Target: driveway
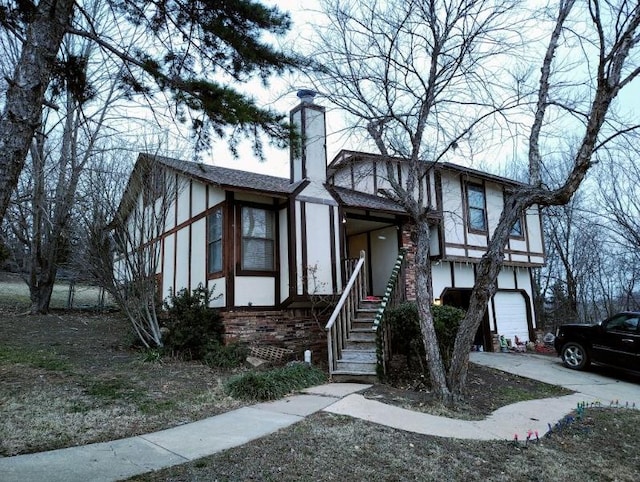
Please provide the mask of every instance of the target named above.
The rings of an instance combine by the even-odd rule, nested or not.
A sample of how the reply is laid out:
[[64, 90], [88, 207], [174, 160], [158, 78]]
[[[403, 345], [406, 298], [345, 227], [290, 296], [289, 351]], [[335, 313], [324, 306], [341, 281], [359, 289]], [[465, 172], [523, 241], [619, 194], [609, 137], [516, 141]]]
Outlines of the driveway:
[[616, 400], [623, 405], [627, 403], [640, 407], [640, 376], [628, 374], [604, 367], [593, 366], [587, 371], [582, 372], [571, 370], [563, 366], [560, 358], [542, 355], [525, 353], [504, 353], [472, 352], [470, 358], [471, 362], [551, 384], [558, 385], [583, 394], [587, 397], [597, 400], [606, 406]]

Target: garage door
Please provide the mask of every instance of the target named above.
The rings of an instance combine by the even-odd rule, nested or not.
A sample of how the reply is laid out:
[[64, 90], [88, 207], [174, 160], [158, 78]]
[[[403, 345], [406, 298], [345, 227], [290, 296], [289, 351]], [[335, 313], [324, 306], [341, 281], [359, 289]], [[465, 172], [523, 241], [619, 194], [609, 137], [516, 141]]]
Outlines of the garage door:
[[516, 335], [522, 341], [529, 341], [529, 333], [527, 319], [528, 307], [525, 299], [521, 292], [497, 292], [494, 298], [494, 302], [497, 332], [499, 335], [503, 335], [514, 343]]

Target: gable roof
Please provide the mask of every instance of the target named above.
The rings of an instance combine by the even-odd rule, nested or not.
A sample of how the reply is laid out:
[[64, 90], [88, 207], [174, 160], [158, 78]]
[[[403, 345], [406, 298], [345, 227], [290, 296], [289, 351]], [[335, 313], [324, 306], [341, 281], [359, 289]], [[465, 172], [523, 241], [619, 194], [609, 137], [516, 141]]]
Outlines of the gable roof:
[[[453, 172], [459, 175], [464, 175], [487, 180], [509, 186], [522, 186], [527, 184], [512, 179], [492, 174], [456, 164], [447, 162], [428, 162], [424, 161], [424, 173], [431, 169]], [[385, 160], [384, 156], [379, 154], [345, 150], [341, 150], [328, 165], [327, 172], [327, 176], [330, 177], [338, 171], [348, 166], [368, 161], [374, 161], [379, 162]], [[398, 164], [408, 162], [404, 159], [399, 157], [390, 157], [390, 161]]]
[[343, 187], [333, 185], [328, 187], [334, 195], [339, 203], [345, 207], [381, 211], [396, 214], [406, 214], [406, 211], [396, 202], [387, 198], [371, 194], [353, 190]]
[[253, 191], [263, 193], [285, 195], [292, 193], [306, 181], [302, 180], [292, 184], [288, 178], [272, 176], [229, 168], [225, 168], [191, 161], [187, 161], [149, 154], [140, 154], [139, 161], [154, 162], [165, 166], [173, 170], [208, 184], [231, 190]]

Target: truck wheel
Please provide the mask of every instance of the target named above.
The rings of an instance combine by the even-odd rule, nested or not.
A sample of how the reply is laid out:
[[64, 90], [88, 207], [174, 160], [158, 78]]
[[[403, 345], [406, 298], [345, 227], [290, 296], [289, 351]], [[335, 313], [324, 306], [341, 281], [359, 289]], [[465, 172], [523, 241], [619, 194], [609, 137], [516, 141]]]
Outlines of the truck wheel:
[[589, 354], [581, 344], [574, 342], [569, 342], [562, 347], [561, 354], [564, 365], [570, 369], [579, 370], [586, 369], [590, 364]]

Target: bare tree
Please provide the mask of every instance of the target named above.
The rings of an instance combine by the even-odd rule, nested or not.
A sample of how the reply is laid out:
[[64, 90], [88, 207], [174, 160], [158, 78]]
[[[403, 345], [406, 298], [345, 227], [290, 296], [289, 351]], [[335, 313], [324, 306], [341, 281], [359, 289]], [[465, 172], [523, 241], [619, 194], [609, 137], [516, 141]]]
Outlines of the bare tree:
[[[279, 36], [290, 28], [289, 17], [275, 7], [267, 7], [254, 0], [203, 0], [184, 2], [169, 0], [150, 2], [142, 0], [108, 1], [111, 23], [118, 28], [118, 35], [105, 35], [94, 27], [90, 3], [76, 0], [42, 0], [38, 2], [11, 1], [0, 4], [0, 27], [20, 43], [20, 55], [8, 83], [0, 123], [0, 219], [4, 218], [10, 197], [18, 181], [34, 135], [42, 121], [42, 108], [48, 103], [47, 90], [56, 70], [63, 65], [59, 58], [64, 38], [79, 37], [90, 41], [119, 62], [119, 86], [127, 95], [152, 97], [157, 92], [169, 94], [180, 119], [191, 122], [198, 142], [206, 146], [212, 134], [222, 136], [229, 134], [232, 148], [239, 135], [253, 139], [256, 152], [261, 150], [261, 131], [280, 144], [289, 141], [289, 129], [283, 115], [258, 106], [256, 102], [238, 91], [236, 85], [257, 77], [266, 83], [271, 74], [280, 73], [297, 62], [271, 45], [265, 34]], [[145, 44], [132, 40], [131, 30], [137, 27], [146, 32], [153, 45], [145, 50]], [[70, 69], [64, 73], [71, 80], [78, 75], [77, 69]]]
[[[112, 70], [112, 65], [106, 59], [96, 62], [95, 45], [85, 40], [69, 38], [64, 44], [60, 57], [63, 66], [75, 72], [75, 76], [55, 74], [49, 94], [51, 102], [57, 105], [46, 107], [27, 159], [27, 164], [6, 214], [6, 223], [23, 245], [28, 247], [28, 270], [25, 279], [30, 290], [31, 313], [47, 313], [59, 268], [73, 257], [72, 252], [75, 241], [72, 226], [78, 185], [91, 158], [104, 144], [105, 119], [117, 100], [119, 95], [117, 82], [104, 74]], [[97, 20], [104, 11], [104, 3], [96, 1], [92, 4], [93, 25], [97, 27]]]
[[[393, 190], [388, 194], [403, 206], [415, 224], [417, 301], [432, 388], [448, 404], [464, 397], [470, 348], [489, 301], [497, 289], [497, 278], [503, 262], [504, 250], [513, 225], [530, 207], [566, 204], [582, 182], [593, 163], [594, 152], [612, 138], [636, 126], [607, 124], [613, 100], [640, 72], [634, 57], [640, 31], [640, 8], [636, 3], [587, 1], [576, 7], [576, 0], [561, 0], [552, 14], [547, 44], [536, 62], [537, 50], [519, 32], [526, 34], [523, 6], [517, 1], [452, 1], [324, 2], [330, 20], [315, 52], [317, 89], [334, 103], [360, 121], [358, 125], [384, 158], [400, 157], [407, 166], [408, 178], [400, 185], [389, 161], [388, 177]], [[486, 252], [476, 268], [476, 280], [466, 317], [461, 323], [449, 369], [444, 366], [435, 335], [430, 305], [433, 298], [429, 252], [429, 210], [419, 181], [424, 174], [425, 161], [438, 162], [458, 152], [463, 156], [471, 152], [478, 130], [489, 138], [502, 127], [506, 134], [514, 123], [523, 124], [523, 118], [532, 119], [528, 139], [529, 185], [514, 188], [506, 197], [503, 210]], [[544, 185], [542, 175], [548, 163], [556, 159], [543, 150], [546, 142], [553, 149], [564, 149], [571, 161], [566, 177], [554, 185]], [[545, 138], [553, 128], [552, 120], [560, 116], [573, 118], [572, 128], [580, 132], [577, 144], [569, 147]], [[527, 75], [511, 75], [507, 72], [533, 72], [537, 63], [540, 74], [537, 84], [529, 87]], [[506, 118], [518, 105], [527, 105], [531, 118], [524, 111]], [[516, 81], [510, 96], [502, 87], [511, 80]], [[579, 47], [561, 56], [571, 45], [570, 37]], [[567, 61], [573, 55], [573, 64], [563, 66], [557, 56]], [[529, 63], [518, 68], [514, 55]], [[537, 28], [545, 23], [537, 19]], [[582, 79], [570, 78], [581, 73]]]
[[[99, 284], [105, 288], [130, 321], [138, 337], [146, 347], [162, 346], [162, 336], [158, 319], [158, 314], [162, 305], [162, 293], [157, 291], [161, 285], [156, 278], [159, 271], [161, 252], [161, 235], [165, 232], [168, 215], [180, 190], [175, 177], [156, 167], [152, 162], [141, 162], [133, 173], [125, 196], [118, 205], [115, 198], [92, 190], [93, 196], [91, 200], [94, 212], [88, 218], [87, 255], [91, 272]], [[96, 172], [98, 179], [105, 180], [105, 172]], [[102, 221], [109, 220], [106, 226]], [[107, 175], [107, 179], [115, 179]]]

